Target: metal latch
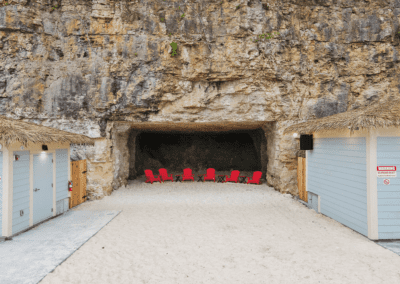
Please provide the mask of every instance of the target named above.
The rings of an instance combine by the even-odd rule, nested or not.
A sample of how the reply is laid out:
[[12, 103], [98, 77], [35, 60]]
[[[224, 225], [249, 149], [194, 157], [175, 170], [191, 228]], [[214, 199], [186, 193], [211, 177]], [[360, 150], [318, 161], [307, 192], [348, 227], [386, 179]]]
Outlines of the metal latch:
[[87, 173], [87, 171], [83, 171], [82, 174]]
[[51, 208], [51, 212], [53, 212], [53, 208]]
[[37, 188], [36, 188], [32, 191], [36, 191], [34, 192], [41, 190]]
[[23, 216], [24, 215], [24, 211], [22, 210], [20, 210], [20, 216]]

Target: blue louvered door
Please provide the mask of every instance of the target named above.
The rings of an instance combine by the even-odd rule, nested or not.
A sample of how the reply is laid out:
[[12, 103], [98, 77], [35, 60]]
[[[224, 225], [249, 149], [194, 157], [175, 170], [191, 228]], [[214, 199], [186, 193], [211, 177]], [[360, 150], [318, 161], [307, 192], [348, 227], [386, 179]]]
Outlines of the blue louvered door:
[[33, 224], [36, 224], [40, 222], [53, 216], [53, 162], [52, 164], [53, 154], [34, 154], [33, 157]]

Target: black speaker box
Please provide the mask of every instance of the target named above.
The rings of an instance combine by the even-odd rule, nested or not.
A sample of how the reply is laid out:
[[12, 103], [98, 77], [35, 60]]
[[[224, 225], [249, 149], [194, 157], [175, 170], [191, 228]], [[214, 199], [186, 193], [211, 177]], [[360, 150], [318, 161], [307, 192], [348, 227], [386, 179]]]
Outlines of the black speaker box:
[[313, 135], [300, 135], [300, 150], [313, 150]]

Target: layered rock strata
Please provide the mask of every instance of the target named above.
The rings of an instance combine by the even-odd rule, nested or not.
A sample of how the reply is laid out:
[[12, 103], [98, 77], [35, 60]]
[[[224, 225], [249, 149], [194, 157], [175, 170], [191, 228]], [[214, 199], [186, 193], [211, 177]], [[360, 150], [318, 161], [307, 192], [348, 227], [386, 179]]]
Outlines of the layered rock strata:
[[[168, 127], [168, 123], [176, 123], [181, 131], [200, 124], [199, 131], [205, 131], [207, 125], [238, 122], [243, 128], [253, 129], [254, 124], [262, 125], [268, 144], [266, 151], [268, 157], [267, 182], [278, 190], [297, 194], [296, 176], [298, 141], [282, 134], [284, 128], [294, 123], [350, 110], [392, 96], [398, 96], [400, 87], [398, 67], [400, 4], [399, 0], [211, 0], [196, 1], [186, 0], [115, 1], [103, 0], [0, 0], [0, 114], [99, 138], [94, 148], [75, 148], [74, 156], [88, 159], [88, 189], [92, 197], [102, 197], [126, 182], [129, 171], [129, 148], [127, 142], [133, 128], [138, 130], [142, 124]], [[172, 42], [177, 44], [176, 55], [172, 56]]]

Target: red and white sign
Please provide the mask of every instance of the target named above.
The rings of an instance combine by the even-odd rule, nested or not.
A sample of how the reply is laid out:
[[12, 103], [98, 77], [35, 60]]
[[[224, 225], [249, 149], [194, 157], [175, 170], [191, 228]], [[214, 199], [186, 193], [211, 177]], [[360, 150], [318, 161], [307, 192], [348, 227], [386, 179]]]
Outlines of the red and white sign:
[[379, 171], [396, 171], [396, 166], [378, 166], [377, 169]]
[[379, 178], [396, 177], [397, 177], [396, 166], [377, 166], [377, 177]]
[[390, 179], [384, 179], [383, 182], [385, 185], [390, 185]]

